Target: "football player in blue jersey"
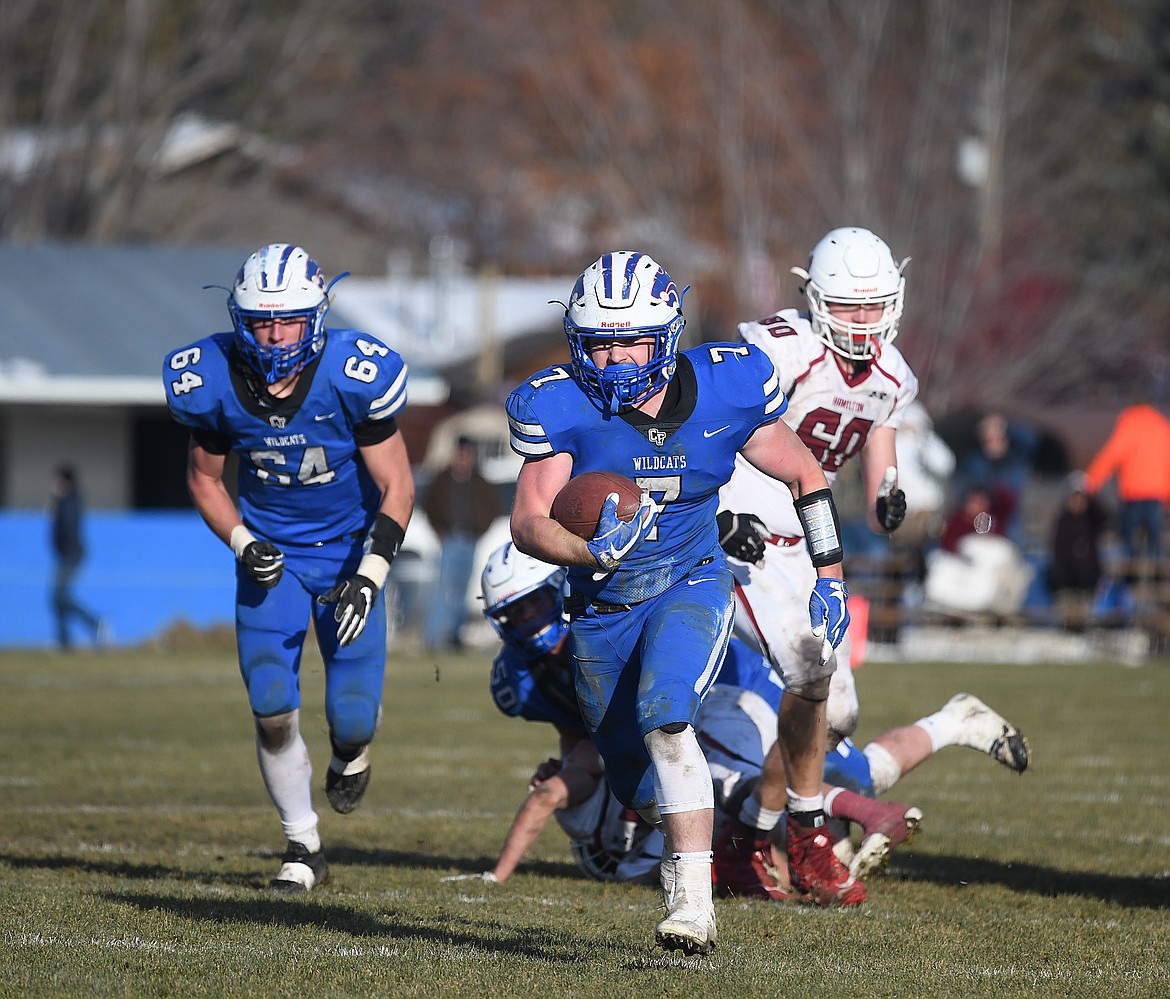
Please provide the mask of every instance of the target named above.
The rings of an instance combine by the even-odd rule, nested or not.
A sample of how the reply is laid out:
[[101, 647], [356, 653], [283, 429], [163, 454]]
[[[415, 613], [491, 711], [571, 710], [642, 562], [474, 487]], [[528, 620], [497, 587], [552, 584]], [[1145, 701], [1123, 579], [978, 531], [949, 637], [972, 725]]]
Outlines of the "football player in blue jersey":
[[[516, 547], [538, 559], [568, 568], [571, 651], [577, 665], [576, 690], [587, 728], [604, 761], [607, 777], [618, 800], [661, 826], [668, 846], [661, 877], [667, 916], [657, 925], [656, 940], [665, 949], [704, 954], [715, 946], [716, 929], [711, 887], [713, 787], [692, 723], [723, 657], [732, 627], [732, 579], [720, 545], [715, 519], [719, 488], [729, 479], [737, 453], [788, 485], [796, 498], [818, 575], [810, 598], [808, 642], [824, 665], [848, 624], [837, 515], [823, 471], [799, 438], [779, 419], [787, 405], [770, 360], [754, 345], [717, 343], [679, 352], [683, 296], [668, 273], [643, 252], [606, 252], [576, 280], [563, 320], [573, 362], [543, 369], [514, 390], [506, 402], [513, 449], [524, 458], [510, 521]], [[604, 501], [595, 535], [584, 541], [550, 517], [553, 499], [572, 476], [588, 471], [608, 471], [635, 479], [643, 491], [641, 507], [628, 523], [616, 518], [616, 495]], [[803, 690], [808, 725], [789, 732], [793, 788], [800, 801], [819, 801], [824, 755], [824, 698], [831, 674], [826, 670]]]
[[[414, 494], [410, 462], [394, 417], [406, 403], [407, 370], [401, 358], [377, 339], [356, 331], [324, 328], [330, 289], [318, 264], [299, 246], [270, 243], [246, 258], [226, 301], [234, 328], [171, 352], [163, 364], [163, 379], [171, 415], [190, 430], [187, 482], [192, 501], [210, 529], [236, 556], [236, 629], [240, 667], [255, 720], [257, 755], [263, 781], [279, 814], [287, 846], [272, 886], [280, 891], [308, 891], [329, 876], [311, 800], [311, 763], [299, 729], [299, 673], [303, 645], [311, 618], [325, 666], [325, 711], [333, 750], [324, 786], [332, 808], [345, 814], [358, 806], [370, 778], [369, 746], [379, 724], [386, 651], [384, 584], [413, 510]], [[238, 456], [238, 510], [222, 480], [230, 452]]]
[[[559, 755], [539, 764], [493, 868], [478, 875], [459, 875], [444, 880], [506, 881], [552, 817], [569, 838], [573, 859], [584, 875], [599, 881], [649, 882], [658, 873], [664, 838], [633, 810], [623, 808], [610, 791], [601, 763], [584, 725], [575, 693], [563, 611], [564, 570], [523, 554], [509, 541], [492, 552], [481, 574], [483, 612], [504, 643], [492, 664], [490, 686], [494, 703], [505, 715], [554, 726], [559, 736]], [[972, 695], [963, 692], [918, 722], [888, 730], [860, 749], [846, 737], [825, 757], [825, 813], [833, 818], [834, 852], [858, 878], [881, 867], [894, 847], [906, 841], [921, 822], [921, 810], [900, 802], [874, 800], [926, 759], [946, 746], [965, 746], [983, 753], [1017, 773], [1028, 766], [1028, 744], [1017, 728]], [[698, 711], [694, 728], [713, 777], [717, 815], [733, 811], [760, 778], [766, 756], [776, 740], [784, 685], [762, 654], [733, 636], [715, 682]], [[766, 859], [777, 885], [767, 896], [780, 902], [799, 898], [775, 845], [785, 843], [782, 835], [769, 838]], [[849, 822], [861, 828], [855, 849]]]

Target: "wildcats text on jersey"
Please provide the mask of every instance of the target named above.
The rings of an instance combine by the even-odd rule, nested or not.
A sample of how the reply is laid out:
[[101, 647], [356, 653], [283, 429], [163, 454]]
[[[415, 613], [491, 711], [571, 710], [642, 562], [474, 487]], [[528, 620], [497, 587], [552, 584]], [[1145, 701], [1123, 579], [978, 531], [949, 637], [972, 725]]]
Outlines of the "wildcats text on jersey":
[[669, 470], [679, 470], [687, 468], [687, 460], [686, 455], [676, 454], [674, 455], [662, 455], [636, 456], [632, 458], [635, 471], [642, 472]]

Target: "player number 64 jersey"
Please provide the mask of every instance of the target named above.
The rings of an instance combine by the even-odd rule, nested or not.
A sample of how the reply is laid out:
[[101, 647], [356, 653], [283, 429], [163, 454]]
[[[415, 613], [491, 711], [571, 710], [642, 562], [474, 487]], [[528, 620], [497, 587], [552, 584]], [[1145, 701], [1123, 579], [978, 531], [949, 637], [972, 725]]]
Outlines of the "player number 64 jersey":
[[407, 369], [400, 356], [373, 337], [351, 330], [330, 330], [317, 358], [302, 370], [292, 396], [268, 406], [259, 403], [232, 361], [234, 333], [219, 333], [169, 353], [163, 363], [163, 380], [171, 416], [197, 434], [230, 447], [239, 457], [238, 485], [241, 512], [245, 523], [260, 536], [281, 545], [308, 545], [333, 540], [370, 528], [381, 497], [357, 449], [391, 435], [394, 415], [406, 404]]

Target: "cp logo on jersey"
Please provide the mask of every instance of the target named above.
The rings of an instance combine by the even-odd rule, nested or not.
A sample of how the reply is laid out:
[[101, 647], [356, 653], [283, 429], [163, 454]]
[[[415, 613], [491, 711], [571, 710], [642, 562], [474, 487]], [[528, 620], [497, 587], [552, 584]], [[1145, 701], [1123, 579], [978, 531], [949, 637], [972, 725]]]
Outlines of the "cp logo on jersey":
[[652, 428], [647, 431], [647, 437], [650, 443], [656, 446], [662, 446], [666, 441], [668, 436], [667, 432], [661, 429]]
[[273, 428], [282, 429], [286, 427], [288, 421], [286, 417], [277, 415], [270, 416], [268, 421]]

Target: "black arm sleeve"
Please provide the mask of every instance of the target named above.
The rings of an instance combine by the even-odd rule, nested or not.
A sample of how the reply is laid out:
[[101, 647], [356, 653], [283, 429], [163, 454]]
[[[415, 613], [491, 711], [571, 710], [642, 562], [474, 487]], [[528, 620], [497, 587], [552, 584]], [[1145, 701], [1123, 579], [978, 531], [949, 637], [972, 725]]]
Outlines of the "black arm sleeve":
[[393, 436], [398, 430], [397, 424], [394, 417], [390, 417], [384, 420], [363, 422], [355, 426], [353, 432], [354, 441], [360, 447], [376, 444]]
[[217, 455], [225, 455], [231, 450], [231, 439], [225, 436], [203, 428], [192, 428], [191, 436], [195, 443], [209, 453]]

